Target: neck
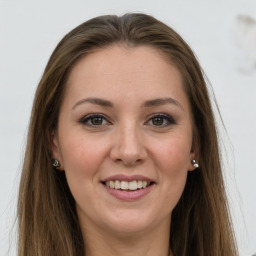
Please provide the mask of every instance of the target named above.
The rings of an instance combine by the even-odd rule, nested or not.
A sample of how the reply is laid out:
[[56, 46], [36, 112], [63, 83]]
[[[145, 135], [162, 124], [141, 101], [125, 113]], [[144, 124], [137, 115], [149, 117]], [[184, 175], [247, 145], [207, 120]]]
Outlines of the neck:
[[97, 226], [87, 225], [82, 225], [82, 231], [84, 239], [85, 249], [85, 256], [99, 256], [103, 255], [108, 256], [135, 256], [172, 256], [172, 253], [170, 252], [169, 243], [170, 221], [168, 220], [163, 223], [152, 229], [139, 232], [129, 233], [119, 233], [111, 232], [104, 230], [99, 230]]

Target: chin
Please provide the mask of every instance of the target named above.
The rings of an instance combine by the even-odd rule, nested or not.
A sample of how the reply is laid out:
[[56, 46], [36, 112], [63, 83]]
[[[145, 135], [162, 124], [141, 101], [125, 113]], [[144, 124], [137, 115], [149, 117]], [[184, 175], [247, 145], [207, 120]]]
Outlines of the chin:
[[[157, 217], [159, 216], [153, 216], [148, 213], [144, 214], [137, 211], [128, 210], [124, 211], [119, 211], [118, 214], [113, 215], [109, 216], [108, 220], [105, 219], [105, 224], [108, 228], [110, 230], [115, 233], [123, 234], [124, 235], [128, 235], [133, 233], [137, 233], [149, 231], [155, 229], [161, 221], [162, 220]], [[169, 219], [171, 218], [168, 215]]]

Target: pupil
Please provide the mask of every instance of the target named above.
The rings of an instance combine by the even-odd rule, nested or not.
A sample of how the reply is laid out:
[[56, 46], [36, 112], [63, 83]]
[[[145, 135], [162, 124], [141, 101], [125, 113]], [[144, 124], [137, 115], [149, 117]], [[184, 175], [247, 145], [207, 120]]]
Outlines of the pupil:
[[101, 125], [102, 123], [102, 118], [100, 117], [94, 117], [92, 120], [92, 124], [95, 125]]
[[153, 120], [153, 124], [158, 126], [163, 124], [163, 118], [161, 117], [155, 117]]

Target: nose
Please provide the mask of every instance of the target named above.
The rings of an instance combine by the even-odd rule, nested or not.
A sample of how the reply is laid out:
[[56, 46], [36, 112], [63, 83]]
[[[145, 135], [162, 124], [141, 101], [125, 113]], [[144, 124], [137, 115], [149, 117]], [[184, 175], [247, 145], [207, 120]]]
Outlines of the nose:
[[141, 163], [145, 161], [147, 154], [145, 147], [143, 143], [143, 140], [138, 127], [137, 129], [135, 125], [131, 125], [127, 126], [119, 127], [114, 135], [113, 143], [112, 149], [111, 147], [110, 157], [113, 161], [122, 163], [127, 166], [133, 166]]

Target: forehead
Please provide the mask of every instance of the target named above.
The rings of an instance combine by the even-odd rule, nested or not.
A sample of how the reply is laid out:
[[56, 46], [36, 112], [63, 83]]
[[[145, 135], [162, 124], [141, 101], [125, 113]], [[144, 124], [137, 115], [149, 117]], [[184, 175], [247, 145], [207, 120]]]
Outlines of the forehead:
[[83, 96], [100, 97], [107, 97], [111, 100], [112, 99], [120, 98], [127, 99], [135, 96], [139, 96], [141, 100], [147, 100], [150, 98], [161, 98], [167, 95], [178, 98], [182, 101], [187, 101], [185, 93], [183, 89], [181, 74], [174, 64], [162, 53], [158, 50], [147, 46], [131, 47], [127, 47], [120, 45], [113, 45], [105, 48], [99, 49], [80, 59], [72, 69], [68, 78], [65, 98], [69, 97], [78, 98]]
[[94, 50], [87, 55], [83, 57], [76, 63], [72, 69], [69, 77], [69, 81], [73, 78], [72, 73], [76, 72], [77, 74], [82, 68], [84, 72], [86, 68], [89, 72], [95, 71], [101, 71], [103, 74], [107, 72], [120, 72], [123, 70], [127, 73], [132, 72], [134, 73], [136, 67], [138, 73], [145, 68], [147, 68], [149, 72], [157, 67], [160, 69], [170, 68], [170, 66], [175, 67], [170, 58], [166, 54], [155, 48], [148, 46], [129, 46], [122, 44], [114, 44], [103, 48], [99, 48]]

